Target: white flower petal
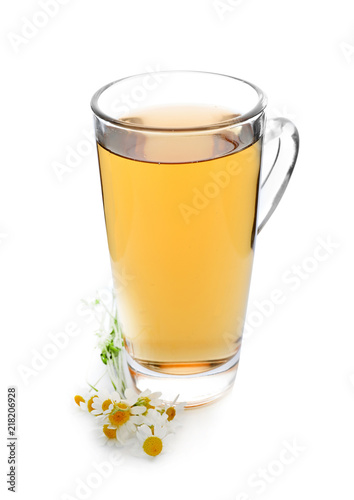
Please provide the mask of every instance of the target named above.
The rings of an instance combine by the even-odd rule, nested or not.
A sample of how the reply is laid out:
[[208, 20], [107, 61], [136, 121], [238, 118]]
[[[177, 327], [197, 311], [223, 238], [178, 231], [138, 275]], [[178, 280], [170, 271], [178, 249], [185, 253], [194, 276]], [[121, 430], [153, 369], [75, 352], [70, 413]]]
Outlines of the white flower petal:
[[145, 439], [153, 434], [152, 433], [151, 429], [146, 425], [144, 424], [138, 427], [137, 434]]
[[149, 397], [151, 400], [154, 399], [159, 399], [161, 397], [162, 393], [160, 392], [153, 392], [155, 393], [151, 393], [149, 396]]
[[133, 415], [140, 415], [146, 412], [147, 411], [145, 406], [133, 406], [135, 407], [131, 407], [130, 413]]
[[126, 425], [126, 424], [122, 426], [118, 428], [117, 427], [116, 435], [117, 439], [122, 443], [124, 444], [131, 436], [132, 434], [128, 429]]
[[125, 392], [124, 396], [126, 397], [130, 397], [137, 396], [138, 394], [138, 393], [135, 389], [131, 388], [127, 388], [125, 391]]
[[144, 417], [142, 416], [131, 416], [130, 419], [130, 421], [136, 425], [140, 425], [140, 424], [144, 423]]
[[115, 391], [115, 393], [114, 391], [109, 399], [111, 399], [113, 401], [120, 402], [122, 398], [121, 397], [119, 393]]
[[137, 433], [136, 432], [137, 426], [135, 423], [130, 420], [131, 421], [127, 422], [127, 428], [128, 428], [130, 433], [133, 434]]
[[138, 395], [139, 398], [143, 398], [148, 397], [150, 396], [151, 392], [149, 389], [146, 389]]
[[166, 429], [160, 426], [154, 426], [154, 435], [159, 438], [162, 439], [166, 436]]

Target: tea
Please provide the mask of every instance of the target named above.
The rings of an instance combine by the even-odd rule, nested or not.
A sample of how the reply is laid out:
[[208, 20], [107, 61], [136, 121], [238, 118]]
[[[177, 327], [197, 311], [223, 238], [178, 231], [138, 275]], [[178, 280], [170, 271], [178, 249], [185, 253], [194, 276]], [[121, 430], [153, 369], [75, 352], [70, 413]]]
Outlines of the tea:
[[190, 374], [206, 371], [232, 358], [239, 349], [246, 310], [253, 259], [260, 169], [261, 140], [242, 148], [237, 132], [228, 131], [209, 134], [195, 132], [192, 141], [183, 132], [193, 127], [222, 122], [230, 118], [227, 111], [205, 106], [172, 107], [154, 108], [123, 118], [126, 123], [167, 129], [163, 135], [145, 131], [126, 134], [114, 153], [98, 144], [98, 150], [108, 242], [117, 293], [119, 319], [123, 331], [128, 352], [139, 363], [154, 370], [177, 374]]

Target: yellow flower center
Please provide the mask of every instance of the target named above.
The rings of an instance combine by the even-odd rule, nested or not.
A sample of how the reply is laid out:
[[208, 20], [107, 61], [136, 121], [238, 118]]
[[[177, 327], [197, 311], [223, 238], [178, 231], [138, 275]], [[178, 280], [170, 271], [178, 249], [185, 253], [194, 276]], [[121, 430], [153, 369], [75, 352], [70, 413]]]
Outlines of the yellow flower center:
[[112, 411], [109, 416], [109, 420], [111, 424], [117, 427], [124, 425], [130, 418], [130, 407], [123, 403], [117, 403], [119, 404], [115, 404], [114, 408]]
[[109, 429], [108, 426], [109, 428], [108, 424], [107, 424], [103, 426], [103, 432], [106, 436], [107, 438], [111, 439], [115, 439], [116, 437], [116, 429]]
[[74, 399], [76, 404], [77, 404], [79, 407], [81, 402], [85, 402], [84, 398], [82, 396], [78, 395], [76, 395]]
[[89, 399], [87, 403], [88, 411], [91, 412], [92, 412], [94, 408], [92, 406], [93, 400], [99, 396], [95, 395], [93, 396]]
[[108, 410], [109, 407], [112, 403], [113, 402], [109, 399], [105, 400], [102, 404], [102, 410], [104, 411]]
[[168, 416], [167, 420], [170, 421], [172, 421], [176, 415], [176, 411], [174, 407], [169, 407], [166, 411], [166, 413]]
[[160, 454], [162, 450], [163, 446], [162, 440], [159, 438], [155, 436], [150, 436], [152, 437], [149, 437], [145, 440], [143, 445], [143, 449], [146, 454], [150, 456], [156, 456]]

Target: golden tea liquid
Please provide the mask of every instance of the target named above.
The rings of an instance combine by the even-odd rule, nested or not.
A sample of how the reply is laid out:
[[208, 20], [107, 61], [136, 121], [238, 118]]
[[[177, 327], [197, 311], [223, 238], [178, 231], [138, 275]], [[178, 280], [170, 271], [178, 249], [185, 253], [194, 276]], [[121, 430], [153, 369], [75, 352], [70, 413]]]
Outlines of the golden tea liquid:
[[183, 128], [218, 122], [229, 118], [225, 112], [216, 108], [187, 107], [152, 109], [136, 117], [132, 115], [125, 118], [127, 122], [172, 128], [170, 133], [127, 133], [119, 146], [121, 154], [115, 154], [98, 144], [98, 150], [109, 248], [118, 301], [118, 313], [128, 351], [135, 360], [151, 369], [180, 374], [198, 373], [214, 367], [230, 359], [239, 348], [246, 308], [253, 259], [261, 147], [259, 141], [241, 149], [239, 138], [228, 131], [207, 135], [196, 132], [189, 139], [183, 135]]

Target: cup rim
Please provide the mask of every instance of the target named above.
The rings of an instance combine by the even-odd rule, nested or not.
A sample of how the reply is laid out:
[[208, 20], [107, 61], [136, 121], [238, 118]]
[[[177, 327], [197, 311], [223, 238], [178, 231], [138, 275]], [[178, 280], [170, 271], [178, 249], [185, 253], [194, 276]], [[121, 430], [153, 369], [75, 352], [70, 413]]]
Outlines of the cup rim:
[[217, 122], [207, 125], [173, 129], [170, 127], [154, 127], [145, 125], [130, 123], [112, 117], [100, 109], [98, 102], [101, 95], [110, 87], [123, 81], [139, 77], [147, 76], [152, 73], [141, 73], [122, 78], [111, 82], [103, 86], [94, 93], [90, 103], [93, 113], [100, 119], [120, 128], [139, 131], [166, 133], [205, 131], [222, 128], [227, 128], [234, 125], [241, 124], [255, 117], [264, 111], [267, 104], [267, 98], [264, 92], [256, 85], [246, 80], [225, 74], [206, 71], [184, 70], [167, 70], [165, 71], [158, 71], [153, 73], [160, 74], [198, 74], [213, 75], [232, 79], [245, 84], [255, 90], [258, 96], [258, 100], [255, 106], [248, 111], [242, 114], [230, 119]]

